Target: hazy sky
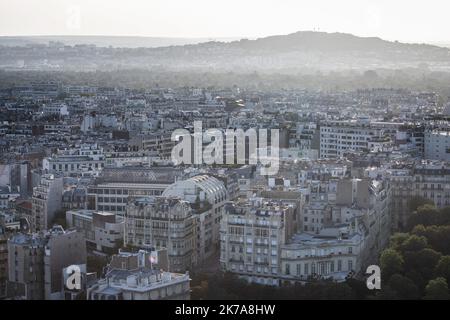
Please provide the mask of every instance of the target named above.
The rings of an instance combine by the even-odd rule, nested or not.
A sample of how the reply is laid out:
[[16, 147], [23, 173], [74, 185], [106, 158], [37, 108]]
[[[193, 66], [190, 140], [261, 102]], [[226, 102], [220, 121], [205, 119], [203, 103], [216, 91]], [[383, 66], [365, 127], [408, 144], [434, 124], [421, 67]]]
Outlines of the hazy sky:
[[362, 36], [378, 36], [391, 40], [430, 42], [450, 42], [450, 1], [446, 0], [307, 0], [134, 0], [0, 0], [0, 35], [124, 35], [186, 37], [257, 37], [279, 34], [285, 34], [303, 30], [315, 30], [331, 32], [347, 32]]

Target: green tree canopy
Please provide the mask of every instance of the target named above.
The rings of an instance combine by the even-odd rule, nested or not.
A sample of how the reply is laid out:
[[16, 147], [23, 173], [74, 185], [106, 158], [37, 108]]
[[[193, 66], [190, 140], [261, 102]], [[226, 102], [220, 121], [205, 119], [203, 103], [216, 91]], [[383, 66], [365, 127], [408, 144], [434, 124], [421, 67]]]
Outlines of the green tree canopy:
[[393, 274], [400, 273], [403, 271], [404, 260], [401, 254], [395, 250], [393, 249], [387, 249], [382, 252], [380, 259], [380, 263], [382, 272], [382, 277], [385, 279], [389, 279]]
[[441, 277], [439, 277], [433, 280], [430, 280], [425, 289], [426, 295], [425, 293], [424, 299], [431, 300], [449, 300], [450, 296], [448, 290], [448, 285], [446, 279]]

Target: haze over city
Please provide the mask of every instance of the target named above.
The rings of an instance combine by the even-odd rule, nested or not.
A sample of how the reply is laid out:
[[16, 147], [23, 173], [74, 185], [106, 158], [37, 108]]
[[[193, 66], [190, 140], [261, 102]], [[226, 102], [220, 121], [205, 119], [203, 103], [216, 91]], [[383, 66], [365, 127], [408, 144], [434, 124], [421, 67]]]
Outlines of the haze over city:
[[346, 0], [342, 1], [322, 0], [249, 0], [245, 1], [233, 0], [226, 1], [208, 0], [177, 1], [155, 0], [150, 1], [130, 0], [125, 3], [118, 0], [43, 0], [39, 1], [17, 0], [1, 0], [0, 5], [0, 35], [6, 36], [31, 35], [92, 35], [139, 36], [189, 38], [251, 38], [290, 33], [303, 30], [351, 33], [360, 36], [375, 36], [390, 40], [412, 42], [445, 43], [449, 42], [450, 21], [448, 17], [450, 2], [443, 0], [431, 0], [426, 2], [401, 0], [396, 1]]

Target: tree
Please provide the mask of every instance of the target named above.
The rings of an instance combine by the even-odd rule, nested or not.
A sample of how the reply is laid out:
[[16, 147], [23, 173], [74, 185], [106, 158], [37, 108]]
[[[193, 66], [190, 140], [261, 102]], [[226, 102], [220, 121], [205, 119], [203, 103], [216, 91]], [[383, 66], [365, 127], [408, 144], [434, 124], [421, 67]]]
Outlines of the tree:
[[404, 242], [399, 245], [399, 248], [400, 252], [404, 253], [409, 251], [413, 251], [416, 252], [426, 248], [428, 244], [427, 245], [427, 240], [425, 237], [421, 236], [413, 235], [411, 235], [403, 241]]
[[405, 264], [404, 263], [405, 270], [410, 271], [414, 270], [420, 273], [425, 280], [429, 280], [433, 277], [436, 266], [441, 257], [441, 254], [430, 248], [426, 248], [416, 252], [409, 251], [404, 254], [404, 258]]
[[396, 292], [398, 298], [401, 299], [407, 299], [409, 300], [414, 299], [418, 299], [419, 297], [419, 291], [417, 287], [412, 280], [406, 277], [399, 274], [393, 274], [388, 283], [390, 288]]
[[439, 218], [440, 212], [434, 205], [426, 204], [426, 205], [419, 207], [416, 212], [413, 213], [410, 217], [408, 223], [408, 230], [412, 230], [415, 226], [421, 224], [426, 226], [433, 225], [438, 225], [440, 220]]
[[426, 227], [422, 225], [417, 225], [412, 231], [414, 234], [426, 237], [428, 244], [434, 249], [444, 254], [450, 254], [450, 226], [446, 225], [440, 226], [434, 225]]
[[439, 277], [433, 280], [430, 280], [425, 289], [426, 295], [425, 293], [424, 299], [431, 300], [449, 300], [450, 296], [448, 290], [448, 285], [446, 279], [441, 277]]
[[442, 256], [436, 266], [435, 271], [436, 276], [445, 278], [447, 281], [447, 283], [450, 282], [450, 256]]
[[380, 263], [382, 272], [382, 276], [386, 279], [389, 279], [391, 275], [395, 274], [396, 273], [401, 273], [403, 270], [404, 260], [401, 254], [395, 250], [393, 249], [387, 249], [382, 252], [380, 259]]
[[417, 197], [413, 197], [409, 202], [409, 210], [412, 212], [417, 211], [418, 208], [423, 206], [426, 205], [434, 206], [434, 202], [426, 198], [419, 196], [415, 196]]
[[410, 235], [407, 233], [395, 233], [395, 234], [391, 236], [389, 245], [392, 249], [397, 250], [398, 250], [401, 244], [405, 242], [405, 240], [409, 238]]

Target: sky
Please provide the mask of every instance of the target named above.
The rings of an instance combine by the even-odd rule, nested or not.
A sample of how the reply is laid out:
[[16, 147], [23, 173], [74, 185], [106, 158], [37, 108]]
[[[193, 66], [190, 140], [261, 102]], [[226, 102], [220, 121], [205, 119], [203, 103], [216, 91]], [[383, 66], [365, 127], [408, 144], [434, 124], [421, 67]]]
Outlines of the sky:
[[377, 36], [384, 39], [411, 42], [443, 42], [450, 43], [450, 1], [446, 0], [307, 0], [143, 0], [0, 0], [0, 35], [6, 36], [29, 35], [105, 35], [202, 38], [242, 37], [252, 38], [291, 33], [304, 30], [351, 33], [360, 36]]

